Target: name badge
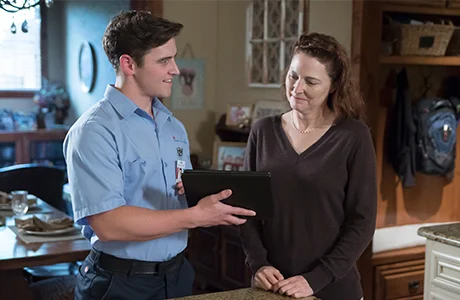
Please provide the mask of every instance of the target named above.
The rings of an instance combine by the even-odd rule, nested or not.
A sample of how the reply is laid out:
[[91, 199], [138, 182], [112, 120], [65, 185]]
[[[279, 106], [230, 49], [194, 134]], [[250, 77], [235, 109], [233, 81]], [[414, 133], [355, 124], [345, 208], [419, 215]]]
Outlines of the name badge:
[[181, 160], [177, 160], [176, 163], [176, 183], [181, 182], [181, 176], [185, 168], [185, 161]]

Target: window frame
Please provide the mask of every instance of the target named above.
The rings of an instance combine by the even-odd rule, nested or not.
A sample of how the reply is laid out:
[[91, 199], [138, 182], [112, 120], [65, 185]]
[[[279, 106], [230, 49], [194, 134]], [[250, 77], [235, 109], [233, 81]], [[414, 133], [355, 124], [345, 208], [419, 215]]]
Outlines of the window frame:
[[[283, 76], [285, 75], [286, 67], [284, 64], [284, 54], [279, 64], [280, 68], [279, 72], [280, 82], [278, 83], [257, 83], [251, 82], [252, 64], [252, 47], [251, 47], [253, 27], [253, 10], [254, 4], [250, 3], [246, 11], [246, 46], [245, 44], [246, 52], [246, 79], [248, 87], [255, 88], [279, 88], [284, 80]], [[263, 64], [263, 81], [268, 81], [267, 58], [267, 50], [265, 44], [268, 41], [280, 41], [280, 53], [285, 54], [285, 43], [281, 42], [281, 41], [285, 40], [283, 30], [280, 31], [281, 35], [280, 37], [272, 38], [267, 37], [268, 28], [267, 24], [268, 12], [268, 0], [264, 0], [264, 26], [263, 37], [261, 41], [264, 45]], [[303, 11], [300, 11], [299, 16], [299, 23], [303, 27], [298, 29], [298, 35], [308, 31], [308, 22], [309, 0], [298, 0], [303, 2]], [[284, 12], [285, 2], [290, 0], [281, 0], [281, 12], [282, 10], [281, 18], [285, 18]]]
[[[47, 24], [47, 8], [43, 1], [41, 1], [39, 7], [40, 5], [40, 15], [41, 19], [40, 38], [41, 63], [41, 71], [42, 85], [43, 83], [43, 78], [47, 78], [48, 72], [48, 59], [47, 36], [46, 32]], [[37, 91], [30, 91], [12, 90], [4, 91], [0, 90], [0, 102], [4, 98], [32, 98]]]

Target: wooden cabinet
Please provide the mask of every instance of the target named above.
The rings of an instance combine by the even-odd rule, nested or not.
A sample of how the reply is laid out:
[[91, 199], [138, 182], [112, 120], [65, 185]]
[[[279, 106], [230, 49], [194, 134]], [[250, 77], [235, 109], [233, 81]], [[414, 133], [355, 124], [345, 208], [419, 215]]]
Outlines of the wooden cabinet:
[[460, 8], [460, 0], [448, 0], [447, 6], [451, 8]]
[[423, 298], [424, 274], [424, 259], [408, 261], [400, 263], [382, 265], [375, 268], [375, 300], [383, 300], [407, 298], [414, 299]]
[[225, 226], [219, 227], [190, 229], [190, 234], [189, 245], [187, 255], [196, 272], [196, 285], [200, 290], [211, 291], [218, 291], [231, 290], [250, 286], [251, 273], [245, 262], [245, 255], [242, 248], [238, 230], [235, 227]]
[[15, 164], [32, 163], [47, 163], [64, 166], [65, 164], [62, 149], [62, 144], [67, 132], [66, 130], [35, 130], [33, 131], [0, 131], [0, 167], [3, 167]]
[[[399, 249], [374, 254], [372, 258], [373, 272], [373, 282], [367, 284], [373, 286], [372, 293], [368, 295], [365, 299], [384, 300], [413, 300], [417, 299], [422, 300], [424, 287], [425, 249], [423, 246], [409, 248]], [[363, 286], [364, 290], [369, 290], [369, 286]], [[361, 277], [366, 275], [361, 272]]]
[[448, 0], [388, 0], [384, 1], [385, 4], [400, 5], [409, 5], [420, 6], [441, 7], [446, 7], [447, 3]]
[[230, 289], [236, 289], [250, 286], [251, 273], [248, 267], [246, 266], [245, 261], [246, 256], [242, 248], [241, 241], [237, 230], [233, 230], [223, 229], [221, 235], [222, 236], [221, 241], [221, 278], [222, 284]]

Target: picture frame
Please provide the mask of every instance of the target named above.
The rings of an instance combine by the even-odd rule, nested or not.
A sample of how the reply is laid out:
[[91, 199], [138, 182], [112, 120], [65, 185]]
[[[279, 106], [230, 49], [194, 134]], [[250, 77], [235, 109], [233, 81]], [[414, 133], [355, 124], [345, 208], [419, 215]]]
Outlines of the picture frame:
[[290, 110], [290, 107], [288, 102], [286, 101], [272, 100], [261, 100], [257, 101], [254, 107], [253, 113], [251, 117], [252, 121], [252, 124], [265, 117], [270, 116], [278, 115], [286, 112]]
[[243, 142], [230, 142], [216, 141], [214, 144], [214, 148], [212, 168], [216, 170], [239, 171], [243, 171], [243, 164], [246, 147], [247, 143]]
[[230, 104], [232, 105], [228, 105], [226, 115], [226, 126], [233, 127], [235, 127], [248, 126], [250, 123], [253, 110], [253, 105], [251, 104]]

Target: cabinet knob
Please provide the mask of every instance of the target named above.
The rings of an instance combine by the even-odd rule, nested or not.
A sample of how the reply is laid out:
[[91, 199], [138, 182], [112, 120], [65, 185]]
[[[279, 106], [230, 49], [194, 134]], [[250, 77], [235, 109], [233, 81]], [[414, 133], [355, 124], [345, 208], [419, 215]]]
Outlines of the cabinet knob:
[[419, 280], [415, 280], [413, 281], [412, 281], [408, 283], [408, 287], [410, 292], [415, 292], [420, 286], [420, 284]]

